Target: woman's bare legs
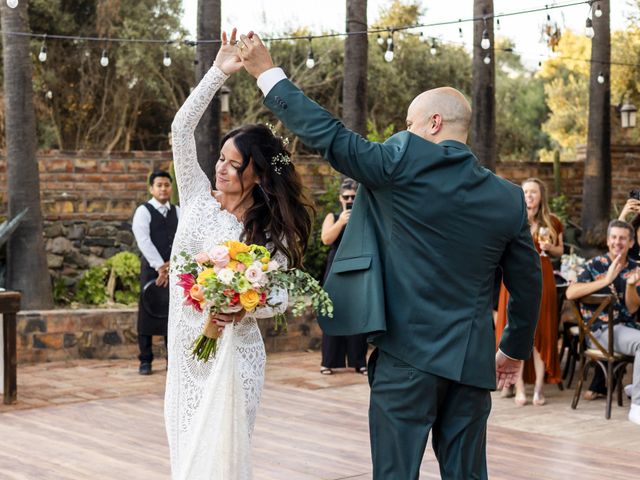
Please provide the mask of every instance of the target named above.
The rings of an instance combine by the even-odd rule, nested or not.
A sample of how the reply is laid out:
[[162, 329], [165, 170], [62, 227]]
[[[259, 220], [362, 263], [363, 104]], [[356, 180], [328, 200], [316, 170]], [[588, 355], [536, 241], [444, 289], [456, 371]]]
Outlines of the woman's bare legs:
[[524, 362], [521, 362], [520, 368], [517, 381], [516, 380], [515, 388], [516, 392], [515, 396], [514, 401], [518, 406], [522, 406], [526, 405], [527, 401], [524, 382], [523, 380], [523, 376]]
[[545, 367], [544, 362], [541, 357], [540, 353], [534, 348], [533, 353], [533, 358], [535, 374], [535, 381], [533, 401], [533, 405], [537, 406], [541, 406], [545, 404], [546, 400], [544, 396], [543, 391], [545, 376]]

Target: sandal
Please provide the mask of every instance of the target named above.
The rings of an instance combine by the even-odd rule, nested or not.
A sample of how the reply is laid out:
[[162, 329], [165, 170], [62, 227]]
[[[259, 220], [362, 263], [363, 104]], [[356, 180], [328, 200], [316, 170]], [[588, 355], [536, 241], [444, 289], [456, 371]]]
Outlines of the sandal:
[[330, 368], [325, 367], [321, 367], [320, 372], [323, 375], [332, 375], [333, 373], [332, 369]]

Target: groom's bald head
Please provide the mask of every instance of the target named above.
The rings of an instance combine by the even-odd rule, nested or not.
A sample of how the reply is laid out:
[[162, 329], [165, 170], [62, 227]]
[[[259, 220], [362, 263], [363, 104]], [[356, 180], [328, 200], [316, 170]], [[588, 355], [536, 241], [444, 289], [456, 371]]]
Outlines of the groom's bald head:
[[407, 114], [407, 130], [427, 140], [436, 143], [446, 140], [456, 140], [464, 143], [467, 139], [469, 127], [471, 120], [471, 108], [469, 103], [461, 92], [451, 87], [441, 87], [423, 92], [414, 99], [409, 107]]

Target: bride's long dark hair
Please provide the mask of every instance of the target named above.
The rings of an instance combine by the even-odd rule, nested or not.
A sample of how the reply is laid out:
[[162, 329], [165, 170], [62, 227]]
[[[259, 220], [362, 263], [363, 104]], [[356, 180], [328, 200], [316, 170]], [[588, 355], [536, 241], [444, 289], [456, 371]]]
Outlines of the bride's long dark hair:
[[272, 242], [274, 251], [280, 251], [286, 255], [291, 267], [301, 267], [311, 231], [312, 223], [313, 206], [304, 193], [301, 180], [292, 163], [286, 163], [286, 159], [290, 157], [282, 138], [275, 136], [267, 126], [259, 124], [249, 124], [236, 129], [226, 134], [222, 140], [221, 145], [232, 139], [243, 160], [241, 167], [237, 171], [243, 192], [246, 186], [242, 184], [242, 173], [252, 160], [255, 173], [261, 183], [252, 187], [253, 204], [245, 214], [244, 223], [243, 241], [263, 245]]

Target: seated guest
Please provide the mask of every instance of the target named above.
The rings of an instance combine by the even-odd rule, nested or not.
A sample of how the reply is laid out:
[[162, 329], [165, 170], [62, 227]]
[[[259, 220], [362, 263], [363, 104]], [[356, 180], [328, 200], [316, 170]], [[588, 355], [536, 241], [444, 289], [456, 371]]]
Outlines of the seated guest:
[[[619, 353], [635, 356], [633, 376], [632, 401], [628, 417], [631, 422], [640, 425], [640, 327], [635, 320], [635, 315], [640, 306], [640, 297], [637, 292], [640, 281], [640, 271], [636, 262], [628, 257], [628, 252], [634, 242], [634, 232], [631, 225], [621, 220], [614, 220], [609, 223], [607, 231], [607, 239], [608, 253], [591, 259], [584, 264], [584, 270], [578, 277], [578, 281], [569, 286], [566, 293], [567, 299], [574, 300], [592, 294], [613, 294], [615, 298], [614, 309], [614, 349]], [[607, 340], [607, 315], [604, 311], [592, 325], [594, 337], [600, 342], [606, 344]], [[585, 319], [589, 319], [596, 307], [583, 305], [581, 309]]]
[[640, 200], [632, 197], [628, 199], [618, 218], [620, 220], [629, 222], [633, 228], [634, 232], [635, 232], [633, 237], [634, 243], [629, 252], [628, 257], [637, 262], [640, 260]]

